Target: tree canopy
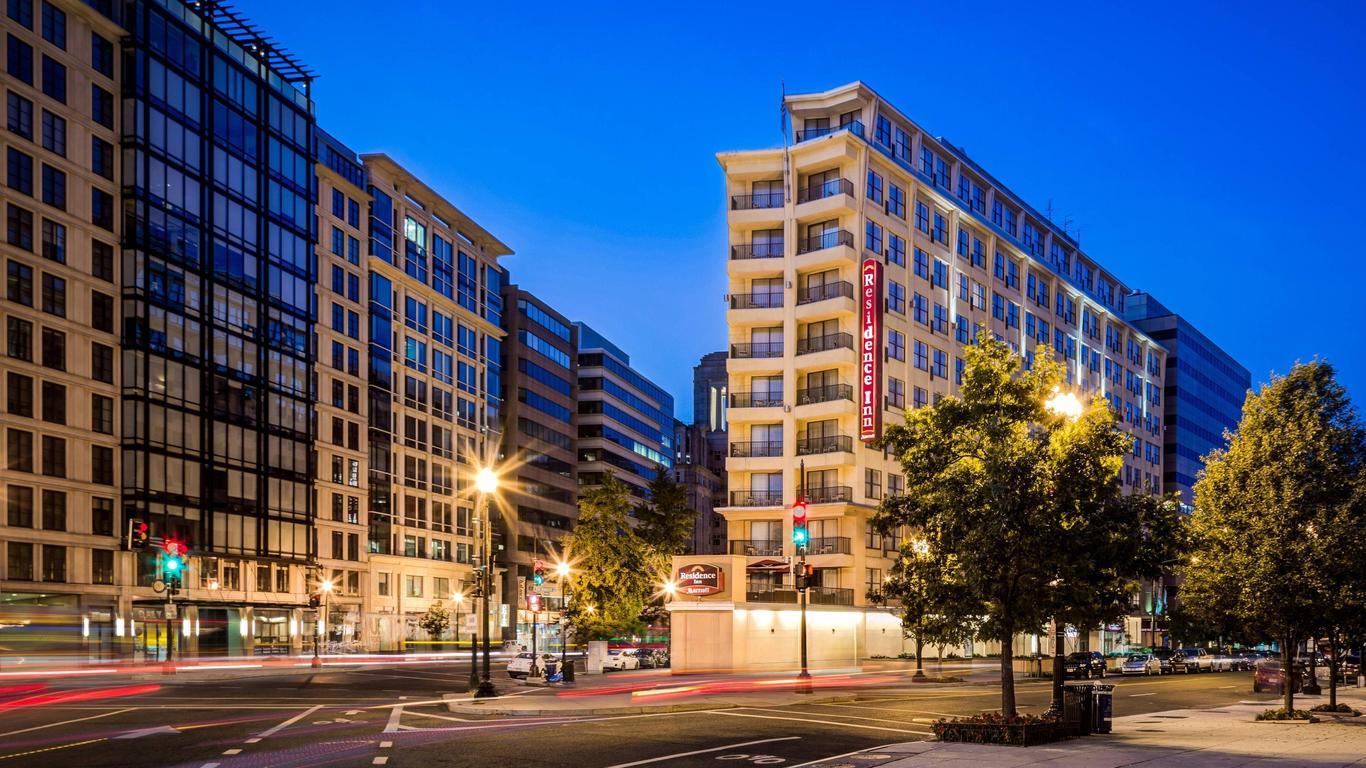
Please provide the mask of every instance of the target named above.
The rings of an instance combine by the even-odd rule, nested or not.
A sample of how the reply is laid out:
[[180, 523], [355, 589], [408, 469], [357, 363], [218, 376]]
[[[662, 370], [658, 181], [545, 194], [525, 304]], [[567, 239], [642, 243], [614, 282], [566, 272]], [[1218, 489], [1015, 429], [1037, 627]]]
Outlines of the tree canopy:
[[[1366, 521], [1366, 504], [1361, 503], [1366, 438], [1348, 396], [1328, 362], [1317, 361], [1296, 366], [1246, 398], [1237, 432], [1227, 435], [1227, 446], [1206, 456], [1204, 474], [1196, 484], [1192, 531], [1196, 543], [1181, 592], [1184, 610], [1207, 625], [1235, 623], [1251, 633], [1280, 641], [1287, 670], [1298, 641], [1334, 631], [1334, 625], [1366, 611], [1360, 592], [1366, 555], [1362, 542]], [[1285, 685], [1285, 707], [1293, 706], [1293, 690]]]
[[[938, 580], [922, 610], [976, 636], [1001, 642], [1002, 712], [1009, 716], [1016, 713], [1011, 643], [1017, 633], [1038, 631], [1053, 613], [1089, 619], [1110, 614], [1119, 601], [1113, 594], [1141, 563], [1137, 546], [1119, 541], [1142, 528], [1143, 505], [1119, 500], [1118, 474], [1132, 438], [1117, 429], [1113, 413], [1102, 399], [1083, 404], [1073, 420], [1049, 407], [1062, 392], [1061, 364], [1041, 355], [1028, 370], [1006, 344], [984, 331], [965, 353], [965, 368], [959, 396], [947, 396], [931, 407], [908, 411], [904, 425], [889, 426], [881, 442], [901, 463], [905, 476], [905, 493], [884, 499], [875, 520], [884, 533], [907, 527], [926, 543], [917, 569], [929, 570]], [[1095, 563], [1095, 546], [1106, 546], [1107, 563]], [[1165, 526], [1165, 517], [1150, 524]]]
[[579, 518], [573, 531], [566, 540], [566, 551], [573, 564], [572, 589], [567, 616], [576, 637], [586, 639], [606, 639], [640, 632], [646, 627], [641, 615], [647, 603], [658, 589], [662, 562], [660, 555], [633, 529], [627, 518], [631, 507], [628, 487], [609, 473], [601, 485], [582, 494], [579, 504]]
[[674, 480], [667, 469], [661, 465], [656, 465], [656, 474], [649, 486], [650, 501], [636, 511], [638, 522], [637, 534], [661, 555], [665, 557], [684, 554], [688, 551], [698, 513], [689, 507], [686, 489]]

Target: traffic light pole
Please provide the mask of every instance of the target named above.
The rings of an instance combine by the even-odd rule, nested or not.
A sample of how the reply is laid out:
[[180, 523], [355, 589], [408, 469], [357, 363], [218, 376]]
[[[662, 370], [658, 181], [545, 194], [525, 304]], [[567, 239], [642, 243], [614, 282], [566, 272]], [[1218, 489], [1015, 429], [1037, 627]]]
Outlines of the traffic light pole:
[[[810, 533], [797, 547], [799, 558], [797, 584], [800, 608], [800, 661], [801, 667], [796, 688], [797, 693], [813, 693], [811, 678], [808, 668], [807, 604], [806, 559]], [[805, 506], [804, 489], [804, 460], [798, 465], [800, 473], [796, 504]]]

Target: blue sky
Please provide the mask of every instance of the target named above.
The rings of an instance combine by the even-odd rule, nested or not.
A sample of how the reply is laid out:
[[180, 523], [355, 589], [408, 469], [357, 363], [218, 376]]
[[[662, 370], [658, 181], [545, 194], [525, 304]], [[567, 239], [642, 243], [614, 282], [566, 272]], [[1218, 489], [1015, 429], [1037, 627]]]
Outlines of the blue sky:
[[1366, 99], [1362, 99], [1366, 2], [1244, 3], [1232, 14], [1227, 3], [887, 3], [862, 5], [862, 24], [834, 31], [833, 19], [859, 19], [855, 9], [830, 2], [639, 4], [400, 2], [238, 0], [237, 7], [321, 74], [314, 88], [321, 125], [357, 150], [389, 152], [513, 248], [512, 278], [575, 319], [585, 320], [631, 354], [633, 365], [674, 393], [680, 418], [691, 415], [691, 367], [704, 352], [723, 349], [726, 234], [722, 175], [715, 152], [779, 145], [779, 83], [798, 93], [863, 80], [931, 132], [953, 141], [1026, 200], [1080, 226], [1082, 248], [1133, 287], [1149, 290], [1240, 360], [1259, 382], [1299, 360], [1327, 357], [1366, 410], [1365, 264], [1356, 250], [1366, 195]]

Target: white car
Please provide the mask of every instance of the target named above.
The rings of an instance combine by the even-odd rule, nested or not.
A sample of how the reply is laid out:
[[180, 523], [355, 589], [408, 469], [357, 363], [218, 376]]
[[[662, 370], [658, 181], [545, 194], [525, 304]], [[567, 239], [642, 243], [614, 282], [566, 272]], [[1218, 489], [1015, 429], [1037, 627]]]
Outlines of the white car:
[[608, 655], [603, 661], [602, 667], [604, 671], [611, 670], [627, 670], [640, 668], [640, 659], [635, 649], [624, 649], [622, 650], [609, 650]]
[[548, 653], [534, 654], [530, 652], [520, 652], [508, 661], [506, 668], [507, 674], [514, 679], [524, 679], [529, 676], [534, 665], [539, 672], [539, 676], [544, 676], [548, 664], [557, 664], [558, 658]]

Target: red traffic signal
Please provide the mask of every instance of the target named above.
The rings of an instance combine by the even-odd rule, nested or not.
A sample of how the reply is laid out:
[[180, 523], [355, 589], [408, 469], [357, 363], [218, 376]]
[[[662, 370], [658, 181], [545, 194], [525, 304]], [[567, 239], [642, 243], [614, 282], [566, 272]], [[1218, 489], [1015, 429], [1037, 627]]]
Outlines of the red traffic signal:
[[798, 500], [792, 508], [792, 543], [799, 548], [803, 548], [807, 546], [809, 539], [807, 527], [807, 506], [804, 500]]
[[131, 549], [145, 549], [149, 541], [150, 532], [148, 523], [139, 519], [130, 519], [129, 524], [129, 545]]
[[527, 595], [527, 599], [528, 611], [537, 612], [541, 610], [541, 594], [532, 592]]

